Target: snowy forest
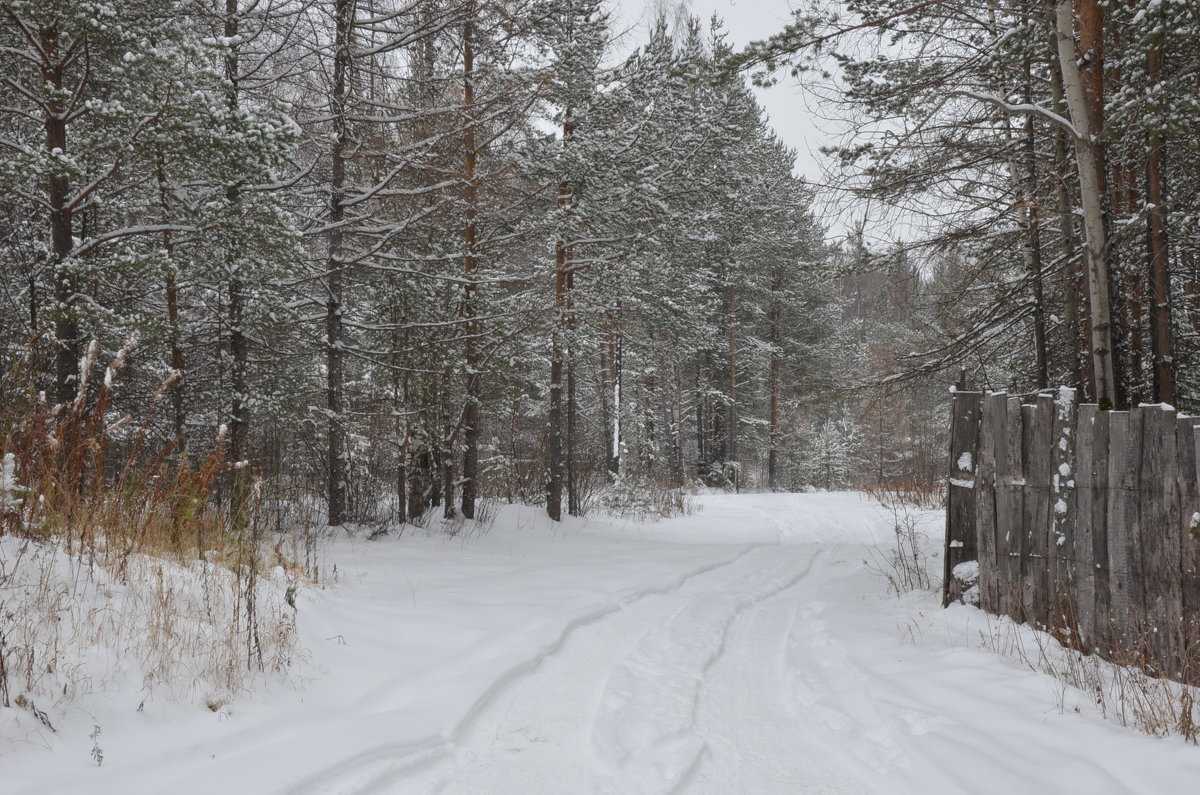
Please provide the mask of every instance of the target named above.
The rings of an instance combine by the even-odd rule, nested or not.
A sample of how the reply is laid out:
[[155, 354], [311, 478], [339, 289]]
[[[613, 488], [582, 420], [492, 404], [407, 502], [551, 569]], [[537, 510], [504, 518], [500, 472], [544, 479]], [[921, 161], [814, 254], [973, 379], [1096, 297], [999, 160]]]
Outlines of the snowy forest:
[[[613, 592], [635, 604], [746, 557], [760, 567], [712, 590], [744, 588], [746, 606], [710, 605], [722, 642], [742, 610], [813, 581], [850, 593], [831, 567], [885, 559], [892, 591], [932, 588], [921, 538], [944, 519], [950, 392], [967, 389], [1027, 396], [1068, 386], [1103, 411], [1159, 402], [1200, 413], [1200, 6], [1193, 0], [862, 0], [786, 3], [768, 36], [736, 42], [723, 21], [684, 0], [647, 3], [636, 25], [608, 0], [0, 0], [0, 765], [15, 736], [86, 735], [101, 766], [101, 719], [71, 717], [70, 706], [97, 693], [169, 690], [225, 719], [239, 695], [317, 663], [367, 683], [383, 669], [347, 668], [320, 644], [350, 635], [328, 615], [306, 630], [296, 601], [337, 581], [336, 549], [361, 570], [384, 565], [392, 587], [368, 598], [414, 610], [436, 603], [469, 693], [495, 686], [515, 656], [473, 675], [481, 653], [413, 569], [338, 545], [385, 538], [441, 582], [483, 576], [479, 599], [523, 605], [496, 623], [549, 660], [577, 627], [606, 620], [571, 601]], [[761, 100], [784, 85], [799, 93], [833, 133], [821, 140], [822, 178], [801, 175], [795, 150]], [[519, 530], [600, 527], [574, 544], [630, 575], [621, 588]], [[616, 550], [632, 525], [654, 543], [742, 548], [719, 565], [691, 547], [677, 560], [655, 547], [631, 565]], [[490, 694], [473, 702], [439, 701], [437, 749], [467, 740], [445, 734], [491, 709]], [[512, 551], [554, 564], [487, 581]], [[773, 529], [735, 541], [723, 534], [761, 513]], [[429, 537], [483, 545], [426, 556]], [[577, 593], [537, 579], [559, 566]], [[864, 491], [892, 512], [865, 520]], [[433, 638], [426, 616], [407, 638]], [[429, 649], [384, 648], [396, 660]], [[815, 565], [828, 539], [835, 560]], [[880, 537], [897, 548], [874, 558]]]
[[[222, 460], [238, 465], [217, 485], [235, 514], [257, 479], [274, 495], [323, 499], [328, 523], [421, 519], [431, 508], [473, 519], [481, 496], [544, 503], [550, 515], [579, 514], [610, 483], [665, 493], [694, 482], [754, 489], [846, 484], [862, 405], [846, 402], [846, 389], [861, 382], [869, 308], [847, 329], [847, 256], [826, 242], [809, 187], [792, 175], [793, 155], [772, 132], [720, 31], [695, 18], [658, 23], [636, 47], [620, 43], [599, 2], [316, 2], [5, 3], [3, 161], [3, 380], [9, 435], [32, 415], [67, 405], [89, 419], [102, 388], [109, 425], [108, 463], [127, 460], [133, 447], [162, 462], [201, 462], [220, 445]], [[112, 360], [122, 363], [110, 384], [86, 375]]]
[[799, 78], [837, 68], [842, 79], [833, 89], [817, 87], [848, 123], [845, 143], [828, 147], [845, 190], [888, 209], [884, 215], [912, 228], [897, 249], [919, 262], [931, 334], [905, 357], [919, 371], [962, 366], [975, 387], [1026, 393], [1064, 384], [1104, 410], [1153, 401], [1197, 408], [1197, 275], [1197, 123], [1200, 119], [1195, 67], [1200, 60], [1200, 10], [1192, 1], [1108, 3], [1098, 0], [969, 4], [934, 0], [920, 3], [856, 2], [846, 4], [847, 15], [801, 10], [783, 33], [751, 45], [737, 60], [766, 83], [778, 79], [781, 68]]

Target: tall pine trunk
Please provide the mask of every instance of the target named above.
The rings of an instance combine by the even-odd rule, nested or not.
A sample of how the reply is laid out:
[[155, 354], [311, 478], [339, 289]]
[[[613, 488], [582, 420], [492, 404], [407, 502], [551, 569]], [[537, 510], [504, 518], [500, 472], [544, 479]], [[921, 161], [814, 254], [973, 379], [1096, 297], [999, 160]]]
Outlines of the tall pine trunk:
[[566, 348], [566, 426], [565, 465], [565, 482], [569, 515], [580, 516], [581, 510], [576, 454], [577, 450], [577, 432], [578, 410], [576, 384], [576, 371], [573, 345], [575, 334], [575, 324], [573, 300], [574, 282], [574, 273], [568, 270], [566, 303], [568, 340]]
[[740, 489], [740, 474], [738, 466], [738, 351], [738, 327], [737, 323], [738, 301], [738, 289], [731, 269], [729, 276], [730, 281], [728, 291], [729, 298], [728, 339], [729, 394], [726, 460], [728, 464], [728, 469], [732, 476], [732, 484], [736, 492]]
[[331, 147], [331, 165], [326, 274], [326, 406], [328, 421], [327, 458], [328, 524], [339, 527], [347, 521], [348, 459], [345, 407], [345, 365], [343, 321], [344, 281], [344, 232], [348, 127], [347, 108], [350, 82], [351, 54], [350, 50], [355, 0], [336, 0], [333, 81], [331, 93], [331, 119], [334, 132]]
[[781, 323], [782, 315], [779, 296], [782, 289], [781, 274], [777, 269], [773, 275], [771, 303], [768, 316], [769, 324], [769, 340], [771, 347], [769, 367], [769, 418], [768, 439], [769, 445], [767, 474], [768, 488], [773, 491], [778, 488], [778, 464], [780, 433], [780, 400], [782, 388], [782, 332]]
[[[1036, 139], [1033, 116], [1026, 115], [1024, 125], [1024, 150], [1025, 160], [1023, 177], [1024, 185], [1024, 217], [1026, 241], [1025, 245], [1027, 265], [1031, 282], [1033, 302], [1033, 319], [1036, 383], [1038, 390], [1049, 386], [1048, 346], [1045, 315], [1044, 278], [1042, 255], [1040, 214], [1037, 193], [1037, 181], [1038, 171]], [[1026, 103], [1032, 104], [1032, 66], [1028, 57], [1024, 64], [1024, 95]]]
[[[1148, 135], [1148, 146], [1145, 177], [1148, 212], [1149, 277], [1152, 305], [1150, 319], [1151, 343], [1153, 362], [1153, 399], [1158, 402], [1175, 403], [1176, 397], [1173, 357], [1170, 298], [1170, 282], [1166, 227], [1166, 211], [1163, 184], [1161, 120], [1156, 100], [1152, 99], [1156, 104]], [[1158, 96], [1156, 89], [1161, 79], [1163, 51], [1163, 34], [1160, 29], [1152, 38], [1147, 56], [1147, 76], [1152, 98]]]
[[[1083, 272], [1075, 264], [1078, 255], [1073, 196], [1069, 147], [1066, 134], [1059, 126], [1055, 130], [1055, 175], [1053, 179], [1063, 261], [1061, 269], [1067, 343], [1065, 347], [1071, 384], [1090, 400], [1096, 399], [1089, 392], [1092, 381], [1090, 360], [1084, 353], [1088, 331], [1084, 322], [1087, 312], [1081, 309], [1081, 301], [1087, 301], [1083, 289]], [[1054, 113], [1066, 118], [1068, 114], [1065, 104], [1061, 71], [1053, 68], [1050, 73]], [[1086, 264], [1086, 256], [1081, 260]]]
[[464, 284], [463, 313], [465, 324], [464, 358], [467, 370], [464, 416], [464, 446], [462, 472], [461, 507], [464, 518], [475, 519], [478, 477], [480, 417], [480, 363], [478, 355], [477, 285], [475, 279], [477, 267], [477, 216], [478, 188], [475, 175], [477, 159], [475, 125], [473, 22], [469, 17], [463, 28], [464, 108], [466, 112], [464, 136]]
[[[182, 333], [179, 316], [179, 292], [172, 262], [172, 272], [167, 276], [165, 290], [171, 369], [177, 374], [175, 383], [171, 388], [172, 426], [177, 446], [175, 451], [182, 456], [187, 450], [186, 422], [186, 409], [184, 399], [184, 358], [181, 343]], [[156, 179], [161, 210], [165, 220], [170, 214], [166, 168], [161, 147], [156, 152]], [[172, 232], [164, 231], [162, 235], [163, 249], [169, 260], [173, 260], [175, 249]]]
[[[67, 403], [74, 399], [82, 345], [76, 304], [78, 287], [76, 274], [70, 259], [73, 244], [73, 209], [69, 202], [70, 182], [65, 175], [57, 174], [49, 178], [47, 184], [47, 198], [50, 210], [50, 231], [55, 283], [55, 333], [57, 346], [55, 360], [55, 394], [57, 403]], [[68, 152], [68, 125], [63, 102], [64, 72], [73, 56], [69, 51], [65, 56], [61, 50], [61, 31], [56, 21], [38, 29], [37, 50], [41, 59], [40, 66], [42, 82], [48, 95], [44, 106], [45, 150], [53, 156], [64, 157]]]
[[[1090, 357], [1092, 361], [1092, 392], [1103, 411], [1120, 407], [1115, 365], [1108, 242], [1106, 230], [1104, 185], [1102, 180], [1103, 154], [1093, 129], [1097, 123], [1094, 99], [1085, 88], [1084, 78], [1077, 60], [1072, 0], [1055, 0], [1055, 25], [1059, 67], [1062, 72], [1064, 95], [1074, 130], [1073, 138], [1083, 213], [1087, 253], [1087, 284], [1089, 300]], [[1087, 31], [1084, 40], [1092, 49], [1089, 73], [1099, 66], [1095, 59], [1099, 39], [1094, 27], [1103, 20], [1096, 0], [1080, 0], [1087, 13], [1081, 13], [1081, 20]], [[1096, 90], [1094, 77], [1090, 77], [1087, 86], [1093, 95]]]
[[[555, 244], [554, 295], [554, 313], [552, 334], [549, 412], [547, 513], [551, 519], [557, 521], [561, 519], [564, 477], [563, 410], [564, 364], [569, 326], [568, 285], [568, 246], [563, 229], [565, 213], [571, 202], [570, 187], [565, 180], [559, 183], [556, 203], [560, 217], [560, 227]], [[571, 111], [568, 107], [563, 126], [563, 147], [568, 146], [574, 126], [571, 120]]]
[[[554, 326], [552, 330], [551, 365], [549, 392], [548, 484], [547, 497], [547, 513], [551, 519], [557, 521], [561, 519], [563, 484], [562, 400], [564, 365], [564, 338], [566, 327], [566, 245], [560, 234], [555, 246], [554, 307], [555, 311]], [[559, 188], [558, 207], [563, 208], [567, 201], [565, 184]]]
[[[248, 394], [248, 340], [245, 330], [245, 300], [244, 285], [240, 270], [240, 242], [232, 234], [226, 242], [226, 267], [229, 301], [228, 309], [229, 349], [231, 363], [230, 458], [236, 464], [233, 475], [230, 515], [234, 531], [240, 531], [246, 524], [250, 473], [248, 467], [240, 464], [246, 460], [249, 452], [249, 425], [246, 413]], [[240, 103], [239, 80], [239, 46], [236, 38], [239, 33], [239, 13], [238, 0], [226, 0], [224, 27], [224, 35], [231, 44], [225, 60], [226, 100], [230, 114], [237, 114]], [[230, 206], [236, 208], [240, 201], [240, 186], [232, 185], [227, 188], [226, 199]]]
[[622, 339], [615, 321], [610, 316], [607, 339], [610, 374], [609, 385], [612, 397], [612, 405], [610, 423], [608, 427], [608, 470], [614, 475], [619, 475], [621, 470], [622, 404]]

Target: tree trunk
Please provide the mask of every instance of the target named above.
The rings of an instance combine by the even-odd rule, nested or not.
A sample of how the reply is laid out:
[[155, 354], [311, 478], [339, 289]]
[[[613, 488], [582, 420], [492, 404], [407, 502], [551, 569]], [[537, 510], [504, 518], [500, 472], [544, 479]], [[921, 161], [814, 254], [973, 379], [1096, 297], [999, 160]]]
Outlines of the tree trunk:
[[[1026, 238], [1025, 249], [1033, 296], [1033, 318], [1036, 386], [1039, 390], [1049, 387], [1048, 345], [1046, 335], [1045, 310], [1041, 234], [1037, 193], [1037, 153], [1034, 120], [1030, 114], [1025, 117], [1024, 142], [1025, 156], [1023, 201]], [[1025, 103], [1033, 104], [1030, 61], [1025, 59]]]
[[477, 267], [477, 220], [478, 187], [475, 174], [477, 160], [474, 105], [474, 80], [473, 21], [469, 16], [463, 27], [464, 108], [466, 112], [464, 135], [464, 278], [463, 316], [466, 322], [464, 352], [467, 375], [463, 424], [464, 444], [462, 471], [461, 501], [462, 515], [468, 519], [475, 519], [476, 509], [479, 453], [481, 377], [478, 350], [479, 326], [476, 307], [477, 289], [475, 278]]
[[568, 340], [566, 347], [566, 435], [565, 458], [565, 481], [569, 515], [579, 516], [581, 512], [577, 467], [577, 431], [578, 409], [576, 389], [576, 371], [573, 345], [575, 334], [575, 320], [573, 303], [574, 273], [568, 271], [566, 287], [567, 291], [566, 300]]
[[621, 467], [622, 407], [622, 341], [619, 329], [611, 328], [609, 332], [609, 358], [611, 370], [612, 410], [609, 444], [608, 469], [613, 475], [619, 475]]
[[[69, 204], [69, 182], [67, 176], [57, 175], [49, 178], [47, 185], [47, 197], [50, 208], [50, 232], [55, 282], [55, 326], [56, 346], [55, 368], [56, 402], [67, 403], [75, 399], [82, 347], [76, 304], [77, 277], [69, 257], [73, 247], [73, 210]], [[67, 125], [62, 98], [64, 62], [60, 61], [60, 30], [57, 22], [39, 28], [42, 85], [48, 90], [44, 122], [47, 152], [65, 156], [67, 152]]]
[[[249, 424], [246, 416], [248, 353], [248, 341], [244, 329], [245, 299], [243, 282], [239, 272], [239, 242], [234, 234], [229, 237], [226, 252], [226, 271], [228, 279], [229, 307], [228, 321], [230, 334], [229, 347], [231, 366], [230, 456], [234, 464], [230, 514], [233, 531], [237, 532], [244, 528], [248, 519], [247, 506], [249, 491], [249, 468], [242, 465], [249, 453]], [[239, 45], [232, 42], [226, 58], [225, 73], [228, 88], [226, 99], [229, 110], [236, 115], [240, 103], [239, 84]], [[226, 0], [224, 34], [227, 40], [236, 43], [239, 31], [238, 0]], [[227, 188], [226, 199], [230, 206], [236, 208], [240, 201], [240, 186], [232, 185]]]
[[767, 476], [768, 488], [773, 491], [778, 488], [779, 411], [780, 405], [782, 370], [781, 347], [782, 343], [781, 312], [777, 302], [778, 293], [781, 288], [777, 277], [773, 286], [775, 295], [772, 299], [772, 304], [769, 316], [771, 352], [769, 367], [769, 443]]
[[738, 468], [738, 331], [737, 323], [738, 290], [731, 271], [729, 289], [728, 345], [730, 388], [728, 414], [727, 443], [726, 457], [732, 477], [732, 482], [735, 492], [739, 490], [740, 482], [740, 474]]
[[184, 360], [180, 340], [180, 330], [178, 300], [178, 288], [175, 278], [172, 276], [167, 279], [166, 290], [167, 311], [170, 340], [172, 370], [180, 375], [172, 388], [172, 424], [177, 443], [177, 452], [181, 455], [187, 452], [186, 406], [184, 400]]
[[447, 418], [443, 433], [444, 447], [441, 463], [441, 483], [443, 507], [443, 519], [454, 519], [456, 515], [455, 494], [456, 480], [455, 476], [456, 464], [454, 452], [454, 440], [455, 432], [450, 416], [450, 412], [447, 412]]
[[[563, 392], [564, 358], [569, 327], [568, 288], [568, 246], [561, 228], [555, 244], [554, 323], [552, 337], [549, 418], [547, 512], [552, 520], [557, 521], [561, 519], [564, 478], [563, 411]], [[559, 183], [556, 203], [560, 216], [560, 225], [564, 223], [562, 217], [571, 202], [570, 187], [565, 180]], [[568, 146], [574, 125], [571, 121], [571, 110], [567, 109], [563, 126], [563, 147]]]
[[[1070, 160], [1066, 135], [1061, 128], [1055, 127], [1055, 151], [1056, 173], [1054, 180], [1056, 207], [1059, 222], [1063, 256], [1062, 275], [1062, 288], [1064, 299], [1064, 322], [1067, 338], [1066, 353], [1069, 358], [1068, 369], [1071, 384], [1090, 400], [1094, 400], [1094, 395], [1087, 393], [1091, 383], [1089, 359], [1084, 356], [1084, 346], [1080, 341], [1088, 338], [1086, 326], [1081, 326], [1085, 312], [1081, 312], [1080, 303], [1087, 298], [1082, 292], [1082, 272], [1074, 263], [1078, 252], [1074, 224], [1072, 192], [1069, 188]], [[1051, 77], [1054, 111], [1065, 118], [1068, 114], [1063, 95], [1061, 70], [1051, 69]]]
[[[1088, 256], [1087, 281], [1089, 300], [1090, 354], [1093, 364], [1093, 378], [1092, 391], [1103, 411], [1119, 407], [1115, 372], [1108, 250], [1098, 144], [1092, 133], [1092, 124], [1088, 98], [1076, 59], [1073, 12], [1071, 0], [1056, 0], [1055, 17], [1059, 67], [1062, 71], [1064, 94], [1075, 133], [1074, 138]], [[1093, 20], [1100, 13], [1097, 7], [1087, 18]], [[1095, 0], [1082, 0], [1082, 5], [1093, 6]]]
[[347, 101], [349, 96], [351, 31], [355, 4], [354, 0], [336, 0], [333, 81], [331, 96], [331, 119], [334, 130], [331, 152], [331, 162], [327, 273], [326, 333], [327, 361], [326, 405], [328, 421], [327, 479], [328, 483], [328, 523], [332, 526], [341, 526], [347, 520], [348, 460], [344, 404], [345, 372], [343, 323], [344, 275], [343, 229], [346, 182], [345, 164], [348, 134]]
[[[563, 373], [563, 338], [566, 328], [566, 246], [561, 234], [555, 245], [555, 271], [554, 294], [555, 319], [552, 337], [549, 406], [548, 470], [547, 513], [553, 521], [561, 520], [563, 478], [562, 401]], [[567, 202], [565, 185], [560, 185], [558, 202], [561, 209]]]
[[[664, 406], [664, 410], [670, 421], [670, 443], [671, 447], [670, 462], [670, 483], [672, 487], [677, 488], [684, 486], [684, 468], [682, 442], [681, 436], [682, 430], [682, 366], [676, 361], [669, 368], [671, 389], [668, 404]], [[668, 390], [664, 390], [664, 400], [667, 400], [666, 394]]]
[[[1151, 345], [1153, 361], [1153, 400], [1172, 404], [1176, 402], [1172, 338], [1170, 298], [1170, 280], [1166, 228], [1166, 212], [1163, 185], [1161, 121], [1156, 100], [1152, 99], [1155, 104], [1149, 132], [1146, 168], [1146, 190], [1149, 213], [1148, 225], [1149, 275], [1153, 305], [1150, 317]], [[1156, 97], [1162, 69], [1162, 31], [1152, 37], [1147, 58], [1147, 74], [1151, 98]]]
[[708, 481], [709, 449], [706, 437], [706, 422], [705, 399], [703, 387], [703, 368], [701, 360], [697, 356], [694, 393], [695, 398], [696, 436], [697, 460], [696, 475], [707, 483]]
[[411, 521], [419, 521], [427, 510], [428, 494], [431, 489], [432, 480], [429, 476], [431, 465], [429, 452], [422, 449], [418, 454], [412, 455], [412, 465], [408, 467], [409, 475], [408, 502], [408, 515]]
[[[179, 376], [171, 388], [172, 424], [177, 446], [176, 452], [182, 456], [187, 450], [186, 421], [186, 412], [184, 400], [184, 360], [181, 345], [181, 329], [179, 321], [178, 286], [173, 271], [166, 279], [165, 292], [171, 364], [172, 370]], [[165, 165], [161, 149], [157, 153], [156, 180], [158, 184], [160, 205], [165, 219], [170, 213]], [[174, 258], [174, 240], [171, 232], [165, 231], [162, 236], [163, 248], [169, 260]]]

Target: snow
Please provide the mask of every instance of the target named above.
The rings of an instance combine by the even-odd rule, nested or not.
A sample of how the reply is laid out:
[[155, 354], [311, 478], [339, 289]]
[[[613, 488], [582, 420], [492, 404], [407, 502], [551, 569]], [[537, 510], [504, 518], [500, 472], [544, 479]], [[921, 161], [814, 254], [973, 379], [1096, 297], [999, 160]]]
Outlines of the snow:
[[[60, 721], [54, 734], [0, 709], [0, 776], [6, 793], [449, 793], [796, 793], [957, 793], [974, 781], [993, 792], [1178, 792], [1200, 778], [1200, 752], [1178, 739], [1152, 739], [1101, 719], [1090, 697], [987, 647], [988, 639], [1029, 631], [961, 604], [941, 611], [936, 592], [891, 596], [877, 563], [894, 539], [897, 518], [857, 493], [704, 495], [698, 513], [650, 524], [597, 519], [549, 523], [538, 509], [506, 505], [486, 533], [467, 526], [455, 537], [412, 530], [398, 538], [336, 540], [323, 547], [324, 570], [338, 569], [335, 587], [299, 591], [296, 616], [304, 658], [293, 677], [239, 696], [216, 713], [162, 697], [137, 708], [143, 694], [121, 690], [102, 692]], [[931, 550], [940, 546], [941, 514], [920, 516]]]
[[6, 453], [0, 463], [0, 509], [19, 507], [23, 502], [23, 498], [16, 495], [25, 491], [18, 483], [16, 471], [16, 456], [12, 453]]
[[968, 451], [962, 453], [957, 460], [957, 469], [964, 472], [974, 472], [972, 453]]
[[978, 582], [980, 569], [978, 561], [965, 561], [956, 565], [952, 571], [952, 576], [957, 580], [969, 583]]

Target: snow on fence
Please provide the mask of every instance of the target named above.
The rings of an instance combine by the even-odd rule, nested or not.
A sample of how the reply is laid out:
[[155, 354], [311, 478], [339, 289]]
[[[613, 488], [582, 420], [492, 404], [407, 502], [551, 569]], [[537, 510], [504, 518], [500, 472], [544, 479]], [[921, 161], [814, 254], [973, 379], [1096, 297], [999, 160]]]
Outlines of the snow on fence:
[[980, 608], [1047, 628], [1068, 644], [1192, 682], [1200, 682], [1200, 485], [1196, 479], [1200, 418], [1178, 416], [1170, 406], [1150, 405], [1127, 411], [1100, 411], [1095, 404], [1076, 405], [1073, 390], [1062, 388], [1057, 396], [1042, 393], [1031, 404], [1002, 393], [956, 392], [953, 397], [945, 563], [946, 603], [961, 596], [962, 582], [951, 575], [961, 563], [978, 560]]

